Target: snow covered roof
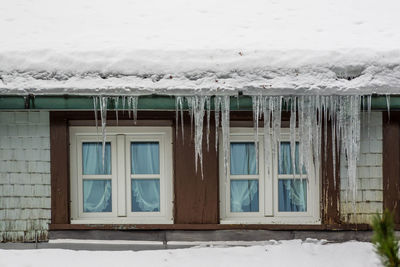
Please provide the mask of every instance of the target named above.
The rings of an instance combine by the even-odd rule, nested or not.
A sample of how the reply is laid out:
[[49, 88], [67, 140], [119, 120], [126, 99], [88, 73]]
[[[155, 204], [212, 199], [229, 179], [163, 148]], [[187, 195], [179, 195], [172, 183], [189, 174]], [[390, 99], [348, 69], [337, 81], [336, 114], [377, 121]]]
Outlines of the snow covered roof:
[[92, 94], [98, 92], [109, 94], [186, 94], [198, 89], [208, 94], [243, 92], [247, 94], [343, 94], [400, 93], [400, 15], [400, 2], [396, 0], [379, 1], [375, 0], [325, 0], [268, 0], [203, 0], [199, 1], [179, 0], [131, 0], [90, 0], [86, 1], [74, 0], [3, 0], [0, 9], [0, 94]]

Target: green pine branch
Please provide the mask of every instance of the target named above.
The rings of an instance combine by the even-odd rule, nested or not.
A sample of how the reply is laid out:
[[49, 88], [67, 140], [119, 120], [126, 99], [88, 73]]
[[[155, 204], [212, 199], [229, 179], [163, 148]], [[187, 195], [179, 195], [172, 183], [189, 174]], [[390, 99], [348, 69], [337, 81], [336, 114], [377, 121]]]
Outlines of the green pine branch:
[[378, 214], [373, 217], [372, 221], [372, 225], [374, 232], [372, 239], [375, 249], [385, 267], [400, 267], [399, 250], [399, 246], [398, 242], [395, 237], [394, 224], [393, 214], [386, 209], [382, 215]]

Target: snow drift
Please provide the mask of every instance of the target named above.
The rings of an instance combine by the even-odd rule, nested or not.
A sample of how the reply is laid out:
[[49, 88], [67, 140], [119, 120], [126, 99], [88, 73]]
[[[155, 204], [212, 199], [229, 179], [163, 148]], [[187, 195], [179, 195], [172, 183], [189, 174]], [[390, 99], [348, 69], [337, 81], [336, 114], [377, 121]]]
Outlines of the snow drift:
[[155, 0], [145, 1], [95, 1], [5, 0], [0, 7], [0, 28], [2, 35], [0, 42], [0, 94], [90, 94], [94, 93], [127, 95], [156, 93], [161, 94], [190, 94], [193, 90], [208, 94], [234, 94], [240, 91], [250, 94], [288, 95], [293, 94], [372, 94], [400, 93], [400, 34], [397, 28], [400, 22], [397, 12], [400, 7], [399, 1], [391, 0], [382, 3], [374, 0], [340, 1], [323, 1], [311, 0], [300, 2], [291, 0], [277, 1], [254, 0], [250, 2], [241, 0], [203, 1], [172, 0], [167, 2]]
[[350, 242], [335, 244], [323, 244], [323, 242], [308, 240], [304, 241], [298, 240], [288, 241], [267, 241], [257, 245], [246, 247], [226, 247], [222, 245], [214, 247], [199, 247], [187, 249], [144, 251], [135, 252], [131, 251], [76, 251], [56, 249], [26, 250], [0, 250], [0, 265], [5, 267], [22, 266], [33, 267], [37, 266], [46, 267], [56, 265], [60, 267], [67, 266], [122, 266], [172, 266], [176, 267], [185, 266], [227, 266], [231, 267], [242, 266], [294, 266], [298, 267], [307, 266], [331, 266], [376, 267], [381, 266], [379, 259], [373, 251], [372, 243], [358, 242]]

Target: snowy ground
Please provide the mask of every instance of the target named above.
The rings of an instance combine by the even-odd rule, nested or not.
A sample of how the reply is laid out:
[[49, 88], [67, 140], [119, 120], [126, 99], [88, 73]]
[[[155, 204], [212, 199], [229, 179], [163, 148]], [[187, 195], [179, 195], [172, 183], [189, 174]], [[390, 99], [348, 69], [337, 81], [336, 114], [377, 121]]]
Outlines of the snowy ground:
[[294, 266], [298, 267], [305, 266], [349, 266], [356, 267], [381, 266], [379, 259], [374, 252], [371, 243], [351, 241], [352, 242], [326, 244], [320, 241], [309, 240], [305, 241], [297, 240], [288, 241], [269, 241], [257, 245], [245, 247], [240, 246], [232, 247], [217, 246], [211, 247], [197, 247], [186, 249], [141, 251], [137, 252], [129, 251], [78, 251], [55, 249], [23, 250], [0, 250], [0, 267], [23, 267], [38, 266], [42, 267], [87, 266], [94, 266], [98, 267], [107, 266], [172, 266], [176, 267], [185, 266], [193, 267], [198, 266], [227, 266], [231, 267], [238, 266]]

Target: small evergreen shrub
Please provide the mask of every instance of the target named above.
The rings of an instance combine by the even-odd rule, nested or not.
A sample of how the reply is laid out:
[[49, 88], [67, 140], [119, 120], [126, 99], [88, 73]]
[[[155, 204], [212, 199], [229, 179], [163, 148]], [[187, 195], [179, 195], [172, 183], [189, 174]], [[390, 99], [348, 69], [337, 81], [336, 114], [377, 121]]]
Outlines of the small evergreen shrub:
[[374, 232], [372, 239], [372, 243], [373, 243], [377, 253], [380, 257], [382, 262], [385, 267], [400, 267], [399, 250], [399, 246], [398, 242], [395, 237], [394, 226], [394, 221], [392, 213], [387, 210], [386, 209], [382, 215], [378, 214], [373, 217], [372, 221], [372, 225]]

